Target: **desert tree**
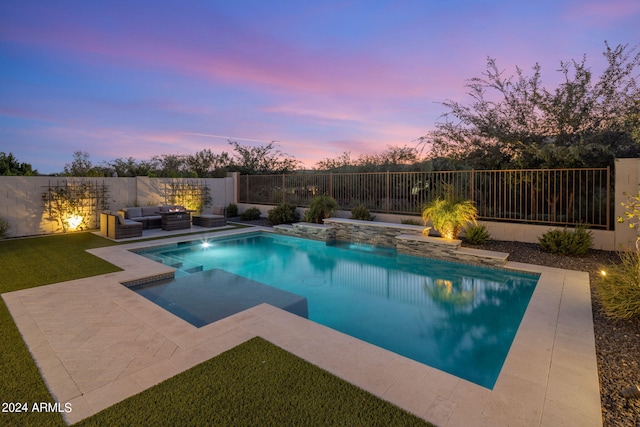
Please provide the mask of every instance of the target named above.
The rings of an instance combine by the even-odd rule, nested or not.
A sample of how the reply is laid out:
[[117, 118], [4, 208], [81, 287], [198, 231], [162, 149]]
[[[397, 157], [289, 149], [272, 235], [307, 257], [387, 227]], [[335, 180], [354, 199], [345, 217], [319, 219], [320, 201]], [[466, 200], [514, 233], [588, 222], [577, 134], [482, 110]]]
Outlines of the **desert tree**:
[[448, 109], [434, 129], [419, 139], [432, 158], [447, 157], [475, 168], [495, 169], [513, 167], [594, 167], [612, 165], [615, 157], [630, 157], [640, 155], [640, 92], [636, 82], [640, 66], [640, 54], [635, 46], [622, 45], [612, 48], [605, 42], [606, 49], [603, 54], [608, 64], [596, 82], [585, 55], [580, 61], [561, 62], [558, 70], [562, 75], [562, 82], [552, 91], [542, 86], [541, 66], [535, 63], [529, 75], [517, 66], [515, 75], [506, 76], [504, 71], [499, 69], [495, 59], [488, 58], [486, 69], [482, 76], [470, 79], [466, 86], [471, 100], [469, 104], [448, 100], [442, 103]]
[[236, 141], [229, 140], [229, 144], [233, 147], [233, 153], [229, 170], [246, 174], [281, 174], [294, 172], [298, 167], [300, 162], [294, 157], [282, 152], [276, 148], [274, 141], [262, 146], [249, 146], [240, 144]]

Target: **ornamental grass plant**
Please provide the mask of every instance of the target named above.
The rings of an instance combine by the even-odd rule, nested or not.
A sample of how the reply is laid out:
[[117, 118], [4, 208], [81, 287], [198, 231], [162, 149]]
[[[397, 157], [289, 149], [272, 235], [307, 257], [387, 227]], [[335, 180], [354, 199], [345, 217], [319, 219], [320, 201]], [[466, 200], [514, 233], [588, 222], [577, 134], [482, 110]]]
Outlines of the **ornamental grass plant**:
[[596, 281], [595, 285], [599, 299], [607, 316], [618, 319], [630, 319], [640, 316], [640, 252], [635, 251], [631, 252], [620, 252], [621, 263], [614, 264], [603, 270], [600, 280]]

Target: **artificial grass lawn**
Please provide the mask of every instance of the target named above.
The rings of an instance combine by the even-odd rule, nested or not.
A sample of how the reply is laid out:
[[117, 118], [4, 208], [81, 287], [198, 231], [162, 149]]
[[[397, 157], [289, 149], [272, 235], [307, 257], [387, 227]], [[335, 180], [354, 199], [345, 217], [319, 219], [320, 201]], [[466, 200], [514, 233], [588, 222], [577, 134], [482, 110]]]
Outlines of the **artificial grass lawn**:
[[[330, 424], [355, 425], [426, 425], [423, 421], [380, 399], [260, 339], [242, 345], [124, 401], [86, 420], [86, 425], [251, 425], [281, 424], [324, 425]], [[87, 253], [86, 249], [117, 244], [90, 233], [76, 233], [61, 235], [0, 241], [0, 293], [12, 291], [118, 271], [117, 267]], [[25, 402], [30, 406], [40, 402], [54, 402], [4, 302], [0, 299], [0, 371], [0, 402]], [[0, 413], [0, 425], [25, 426], [65, 426], [59, 413]]]
[[378, 398], [260, 338], [255, 338], [168, 380], [148, 390], [119, 403], [77, 424], [81, 426], [181, 425], [262, 426], [312, 425], [381, 426], [427, 426], [431, 424], [385, 401]]
[[11, 273], [0, 276], [0, 293], [7, 292], [70, 280], [118, 271], [119, 268], [105, 261], [86, 252], [86, 249], [108, 246], [116, 243], [90, 233], [72, 233], [74, 234], [58, 235], [32, 238], [5, 240], [0, 241], [0, 271]]

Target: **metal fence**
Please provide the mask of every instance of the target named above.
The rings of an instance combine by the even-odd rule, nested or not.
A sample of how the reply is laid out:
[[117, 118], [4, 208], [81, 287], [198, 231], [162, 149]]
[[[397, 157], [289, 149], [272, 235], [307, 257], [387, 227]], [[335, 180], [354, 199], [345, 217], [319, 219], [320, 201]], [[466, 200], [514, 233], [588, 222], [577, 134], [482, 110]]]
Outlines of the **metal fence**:
[[611, 218], [613, 207], [610, 168], [578, 168], [572, 169], [482, 170], [423, 172], [343, 173], [274, 175], [242, 175], [239, 181], [239, 203], [274, 204], [285, 202], [307, 208], [314, 196], [325, 194], [335, 198], [341, 209], [348, 210], [362, 204], [373, 212], [400, 214], [419, 214], [425, 204], [437, 197], [453, 199], [468, 199], [474, 201], [479, 212], [479, 218], [484, 220], [559, 225], [571, 225], [584, 224], [593, 228], [610, 229], [613, 222]]

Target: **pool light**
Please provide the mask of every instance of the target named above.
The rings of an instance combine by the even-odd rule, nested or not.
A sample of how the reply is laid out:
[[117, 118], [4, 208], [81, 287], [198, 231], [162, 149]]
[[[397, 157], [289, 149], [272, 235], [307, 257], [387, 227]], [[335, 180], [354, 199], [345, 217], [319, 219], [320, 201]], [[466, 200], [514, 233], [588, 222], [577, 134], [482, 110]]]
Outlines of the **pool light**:
[[210, 247], [210, 243], [208, 241], [204, 241], [203, 243], [202, 241], [202, 247], [206, 249], [206, 248]]

